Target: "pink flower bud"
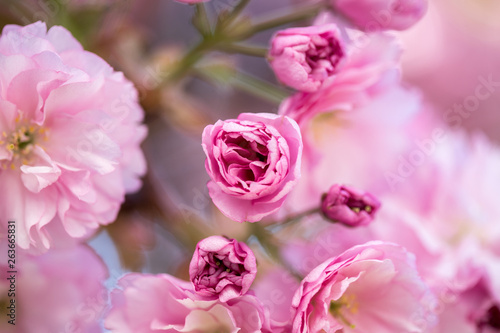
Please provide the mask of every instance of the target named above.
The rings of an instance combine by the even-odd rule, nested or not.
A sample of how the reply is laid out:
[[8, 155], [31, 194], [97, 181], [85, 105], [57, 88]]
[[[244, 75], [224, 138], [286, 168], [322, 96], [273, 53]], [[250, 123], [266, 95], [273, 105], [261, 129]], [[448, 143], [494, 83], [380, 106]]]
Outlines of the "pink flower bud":
[[427, 0], [332, 0], [333, 6], [339, 11], [346, 16], [361, 29], [365, 31], [390, 30], [403, 30], [407, 29], [415, 24], [423, 17], [427, 10]]
[[330, 220], [352, 227], [356, 226], [365, 225], [371, 223], [377, 210], [379, 209], [380, 203], [373, 195], [350, 187], [338, 185], [333, 185], [328, 192], [323, 195], [321, 207], [323, 215]]
[[223, 302], [245, 294], [249, 289], [256, 275], [257, 270], [255, 257], [252, 251], [245, 243], [219, 236], [212, 236], [202, 240], [198, 243], [189, 267], [189, 271], [190, 279], [193, 284], [195, 289], [200, 295], [217, 298]]
[[325, 80], [336, 73], [337, 68], [345, 53], [339, 30], [335, 24], [326, 24], [326, 25], [292, 28], [280, 31], [276, 33], [272, 40], [269, 55], [271, 66], [279, 80], [283, 83], [300, 91], [313, 92], [317, 90]]

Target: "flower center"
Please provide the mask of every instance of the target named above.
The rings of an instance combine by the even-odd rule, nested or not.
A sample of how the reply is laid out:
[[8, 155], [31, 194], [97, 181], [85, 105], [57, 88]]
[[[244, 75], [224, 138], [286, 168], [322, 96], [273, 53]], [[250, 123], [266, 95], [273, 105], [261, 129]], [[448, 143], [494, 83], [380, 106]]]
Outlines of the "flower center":
[[478, 328], [489, 328], [500, 329], [500, 309], [497, 305], [493, 305], [487, 312], [483, 318], [482, 318], [478, 324]]
[[228, 273], [232, 272], [232, 270], [228, 267], [225, 265], [224, 264], [221, 260], [216, 259], [215, 262], [216, 266], [218, 267], [220, 272], [224, 271]]
[[250, 184], [254, 182], [258, 182], [265, 177], [268, 171], [269, 165], [268, 155], [270, 150], [263, 144], [270, 137], [265, 133], [260, 132], [255, 134], [261, 136], [261, 144], [255, 140], [251, 140], [238, 134], [231, 133], [227, 133], [221, 138], [226, 147], [222, 157], [225, 167], [226, 178], [228, 182], [249, 191]]
[[0, 146], [4, 146], [6, 150], [12, 154], [10, 159], [0, 162], [3, 169], [9, 168], [14, 169], [21, 164], [28, 164], [31, 159], [31, 153], [35, 146], [35, 142], [40, 141], [39, 139], [46, 140], [47, 138], [45, 129], [34, 125], [22, 125], [9, 134], [2, 132], [0, 139]]
[[356, 213], [360, 213], [363, 210], [367, 212], [367, 213], [371, 213], [372, 209], [372, 207], [368, 205], [349, 205], [348, 203], [348, 207], [353, 211]]
[[335, 318], [339, 320], [344, 324], [348, 326], [353, 330], [356, 326], [350, 322], [346, 317], [344, 312], [347, 311], [352, 314], [357, 314], [359, 307], [359, 305], [356, 299], [355, 295], [345, 295], [336, 301], [331, 301], [329, 309], [329, 313]]
[[337, 65], [343, 56], [344, 56], [342, 48], [338, 40], [334, 38], [322, 37], [318, 37], [317, 39], [312, 41], [308, 51], [306, 53], [306, 61], [310, 67], [314, 69], [320, 67], [324, 70], [329, 74], [333, 73], [336, 69]]
[[240, 276], [244, 270], [244, 266], [241, 264], [228, 263], [224, 263], [225, 258], [221, 260], [215, 258], [216, 272], [213, 274], [226, 276], [230, 274], [233, 275]]

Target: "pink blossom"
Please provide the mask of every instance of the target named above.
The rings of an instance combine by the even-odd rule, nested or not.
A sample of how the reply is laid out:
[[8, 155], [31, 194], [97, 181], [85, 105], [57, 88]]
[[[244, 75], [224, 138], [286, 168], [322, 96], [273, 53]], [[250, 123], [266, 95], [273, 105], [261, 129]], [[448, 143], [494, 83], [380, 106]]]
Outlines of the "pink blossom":
[[486, 272], [492, 293], [500, 299], [500, 287], [494, 283], [500, 270], [500, 226], [497, 222], [500, 210], [496, 200], [500, 179], [497, 171], [500, 166], [500, 149], [481, 136], [467, 137], [465, 133], [448, 131], [438, 143], [427, 138], [421, 139], [420, 146], [425, 148], [429, 155], [425, 155], [420, 149], [419, 153], [426, 158], [426, 163], [414, 168], [411, 174], [404, 178], [395, 166], [385, 180], [394, 182], [394, 191], [383, 198], [385, 209], [381, 218], [385, 221], [384, 225], [377, 226], [379, 238], [395, 240], [400, 239], [402, 230], [408, 230], [406, 233], [416, 239], [410, 242], [420, 244], [428, 252], [432, 253], [439, 258], [437, 267], [447, 266], [445, 277], [437, 268], [434, 273], [441, 280], [452, 278], [468, 262], [474, 263], [476, 269], [480, 268]]
[[264, 272], [260, 271], [260, 276], [254, 285], [253, 289], [256, 295], [270, 313], [271, 323], [273, 332], [287, 333], [291, 331], [291, 318], [290, 309], [294, 293], [298, 288], [299, 284], [298, 280], [285, 269], [278, 266], [273, 266]]
[[349, 249], [337, 257], [331, 258], [311, 271], [303, 280], [292, 301], [293, 323], [293, 332], [395, 332], [422, 332], [414, 318], [418, 315], [427, 315], [432, 316], [425, 300], [431, 296], [429, 289], [422, 281], [415, 268], [415, 258], [400, 246], [390, 243], [375, 241]]
[[[329, 113], [341, 111], [350, 111], [366, 105], [376, 96], [384, 92], [389, 88], [399, 84], [399, 62], [400, 48], [393, 37], [385, 33], [365, 34], [360, 32], [350, 34], [350, 40], [345, 41], [345, 59], [335, 75], [327, 78], [316, 92], [299, 92], [284, 100], [280, 106], [279, 113], [290, 117], [297, 121], [302, 127], [315, 116], [322, 113]], [[329, 21], [327, 16], [324, 20]]]
[[209, 193], [215, 205], [227, 216], [236, 221], [243, 221], [256, 222], [279, 209], [286, 197], [300, 177], [300, 163], [302, 151], [302, 144], [300, 131], [297, 123], [288, 117], [263, 113], [257, 114], [245, 113], [239, 115], [238, 119], [225, 120], [206, 127], [203, 132], [203, 148], [207, 157], [205, 166], [211, 180], [208, 184]]
[[[5, 308], [12, 298], [8, 297], [10, 270], [6, 265], [0, 264], [0, 303], [2, 307], [2, 319], [0, 323], [0, 331], [4, 333], [20, 332], [25, 333], [31, 332], [44, 333], [67, 332], [95, 333], [102, 331], [99, 322], [108, 302], [107, 291], [103, 284], [108, 274], [106, 267], [97, 255], [89, 247], [81, 245], [71, 249], [59, 250], [53, 249], [42, 255], [38, 256], [29, 255], [19, 250], [16, 251], [15, 282], [16, 326], [7, 323], [10, 318], [5, 315]], [[0, 247], [3, 253], [8, 253], [4, 242]]]
[[[497, 201], [500, 179], [497, 171], [500, 166], [500, 149], [481, 136], [469, 136], [459, 132], [447, 130], [439, 141], [433, 141], [431, 136], [417, 140], [418, 150], [414, 148], [412, 152], [417, 152], [425, 159], [425, 163], [417, 166], [408, 164], [404, 167], [392, 168], [391, 175], [398, 177], [386, 179], [394, 182], [393, 192], [383, 197], [384, 209], [380, 211], [380, 219], [385, 223], [373, 224], [377, 238], [392, 241], [398, 241], [417, 255], [419, 270], [425, 279], [437, 290], [448, 290], [451, 284], [455, 300], [444, 300], [442, 305], [446, 310], [439, 316], [440, 322], [438, 332], [476, 332], [476, 323], [484, 319], [486, 310], [472, 315], [473, 311], [479, 308], [478, 301], [471, 301], [471, 288], [476, 289], [471, 281], [480, 281], [484, 291], [473, 297], [497, 305], [500, 301], [500, 288], [498, 284], [500, 268], [500, 227], [497, 222], [500, 211]], [[444, 125], [437, 123], [435, 129], [443, 130]], [[403, 171], [410, 172], [404, 176]]]
[[210, 297], [214, 296], [224, 302], [247, 293], [257, 273], [256, 260], [252, 251], [245, 243], [219, 236], [211, 236], [200, 241], [197, 245], [189, 267], [189, 271], [190, 279], [196, 291], [201, 295]]
[[427, 0], [331, 0], [334, 7], [339, 11], [346, 16], [356, 25], [361, 29], [365, 31], [388, 30], [403, 30], [407, 29], [415, 24], [423, 17], [427, 10]]
[[321, 209], [324, 216], [333, 221], [352, 227], [356, 226], [367, 225], [372, 222], [375, 214], [378, 210], [380, 206], [380, 202], [371, 194], [351, 187], [338, 185], [331, 186], [328, 192], [323, 195]]
[[196, 293], [189, 282], [179, 280], [169, 275], [144, 275], [133, 273], [122, 277], [118, 284], [120, 289], [114, 290], [111, 295], [112, 301], [112, 308], [105, 321], [105, 327], [114, 332], [124, 333], [181, 332], [271, 332], [269, 317], [262, 304], [256, 297], [249, 293], [225, 302], [217, 300], [210, 300]]
[[315, 92], [325, 80], [335, 74], [340, 63], [344, 56], [343, 43], [341, 39], [339, 30], [335, 24], [327, 24], [323, 25], [295, 28], [291, 28], [279, 31], [273, 36], [269, 53], [269, 61], [276, 75], [281, 82], [300, 91]]
[[[497, 332], [500, 328], [500, 301], [494, 298], [491, 294], [483, 280], [480, 272], [475, 280], [471, 282], [467, 288], [463, 289], [461, 288], [457, 289], [449, 288], [441, 290], [439, 296], [439, 320], [438, 325], [430, 332], [435, 333], [447, 332], [462, 333], [490, 333]], [[472, 269], [477, 272], [477, 268], [469, 266], [468, 270]]]
[[[317, 118], [308, 123], [303, 123], [304, 158], [302, 164], [302, 176], [295, 188], [288, 197], [279, 213], [293, 214], [316, 207], [322, 194], [328, 191], [331, 184], [338, 183], [350, 184], [375, 194], [381, 199], [380, 195], [390, 190], [384, 176], [389, 171], [399, 164], [399, 156], [415, 146], [413, 133], [410, 128], [419, 121], [417, 116], [421, 113], [420, 95], [413, 91], [395, 86], [376, 96], [368, 103], [349, 112], [345, 112], [341, 110]], [[429, 135], [425, 131], [422, 136]], [[342, 155], [342, 163], [338, 160]]]
[[139, 146], [146, 134], [146, 128], [140, 124], [144, 114], [137, 101], [137, 91], [122, 73], [116, 72], [103, 60], [96, 55], [85, 51], [64, 27], [56, 26], [47, 31], [45, 23], [38, 22], [24, 27], [9, 25], [4, 28], [0, 40], [0, 134], [0, 191], [7, 194], [0, 205], [0, 214], [3, 226], [9, 219], [17, 221], [17, 240], [21, 248], [36, 248], [41, 251], [77, 239], [86, 237], [102, 225], [108, 224], [114, 220], [126, 193], [137, 190], [142, 182], [137, 178], [145, 172], [145, 161]]

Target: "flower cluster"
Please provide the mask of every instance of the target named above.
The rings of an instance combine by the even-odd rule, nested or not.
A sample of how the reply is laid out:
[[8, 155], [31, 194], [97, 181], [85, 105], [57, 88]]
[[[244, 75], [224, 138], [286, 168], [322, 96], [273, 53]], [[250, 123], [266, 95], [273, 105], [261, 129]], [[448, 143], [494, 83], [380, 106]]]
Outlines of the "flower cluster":
[[[0, 40], [0, 252], [8, 255], [0, 265], [0, 305], [9, 320], [0, 322], [1, 332], [84, 333], [226, 332], [257, 333], [400, 333], [500, 333], [500, 204], [500, 148], [483, 135], [467, 133], [436, 118], [436, 107], [424, 94], [402, 79], [401, 36], [397, 31], [414, 26], [427, 12], [427, 0], [317, 0], [261, 19], [247, 18], [249, 0], [242, 0], [223, 8], [206, 0], [176, 0], [192, 7], [171, 3], [168, 10], [194, 11], [191, 22], [200, 34], [200, 43], [182, 54], [179, 46], [152, 47], [127, 15], [118, 15], [124, 23], [100, 32], [88, 22], [108, 22], [119, 2], [109, 1], [62, 3], [46, 22], [4, 26]], [[490, 75], [463, 104], [468, 111], [484, 100], [500, 85]], [[245, 57], [237, 58], [244, 65], [228, 60], [234, 52], [262, 58], [262, 67], [269, 75], [247, 70]], [[25, 21], [26, 17], [10, 17], [11, 13], [33, 13], [14, 1], [0, 20]], [[251, 36], [274, 29], [251, 40], [256, 42], [268, 36], [267, 48], [246, 43]], [[234, 94], [229, 85], [255, 97]], [[254, 103], [257, 98], [276, 104]], [[445, 111], [445, 121], [454, 110]]]

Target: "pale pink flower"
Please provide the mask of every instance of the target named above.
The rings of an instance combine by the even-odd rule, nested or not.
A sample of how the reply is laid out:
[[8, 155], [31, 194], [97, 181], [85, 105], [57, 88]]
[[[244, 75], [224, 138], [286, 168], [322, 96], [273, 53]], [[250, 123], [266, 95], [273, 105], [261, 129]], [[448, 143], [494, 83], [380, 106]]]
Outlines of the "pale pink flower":
[[[108, 293], [103, 284], [108, 274], [106, 267], [100, 258], [87, 246], [80, 245], [72, 249], [58, 250], [53, 249], [42, 255], [35, 256], [24, 253], [18, 249], [16, 252], [15, 279], [11, 280], [10, 268], [2, 263], [0, 267], [0, 303], [2, 307], [2, 319], [0, 323], [0, 331], [4, 333], [22, 333], [35, 332], [39, 333], [72, 332], [90, 333], [103, 332], [99, 324], [108, 301]], [[14, 282], [16, 315], [15, 326], [7, 323], [13, 318], [5, 315], [6, 312], [10, 313], [10, 309], [4, 309], [9, 305], [11, 299], [8, 295], [11, 282]], [[8, 253], [4, 241], [1, 247], [2, 253]]]
[[390, 30], [404, 30], [409, 28], [419, 21], [423, 17], [427, 10], [427, 0], [330, 0], [335, 9], [342, 13], [361, 29], [365, 31]]
[[323, 196], [321, 206], [321, 210], [324, 216], [333, 222], [337, 222], [347, 226], [355, 227], [356, 226], [368, 225], [373, 221], [374, 217], [380, 206], [380, 202], [370, 193], [361, 191], [352, 187], [347, 186], [343, 186], [336, 184], [331, 187]]
[[64, 27], [56, 26], [47, 31], [45, 23], [38, 22], [24, 27], [9, 25], [4, 28], [0, 40], [0, 177], [0, 189], [5, 195], [0, 206], [3, 228], [8, 219], [17, 221], [17, 240], [20, 248], [36, 248], [41, 251], [72, 240], [86, 237], [102, 225], [112, 222], [115, 218], [126, 193], [137, 190], [142, 182], [137, 178], [145, 172], [145, 161], [139, 146], [146, 134], [146, 128], [140, 124], [143, 118], [143, 112], [137, 101], [137, 91], [122, 73], [116, 72], [103, 60], [93, 53], [86, 52]]
[[[300, 180], [288, 197], [280, 213], [290, 214], [310, 209], [317, 206], [322, 194], [328, 191], [331, 184], [338, 183], [349, 184], [373, 193], [378, 199], [383, 192], [391, 190], [385, 179], [384, 175], [398, 165], [401, 154], [414, 147], [414, 137], [411, 128], [418, 121], [417, 117], [421, 107], [419, 94], [414, 91], [395, 86], [372, 98], [371, 102], [350, 112], [337, 111], [306, 124], [301, 128], [307, 132], [303, 132], [304, 152], [302, 166], [303, 172]], [[431, 133], [423, 132], [422, 137]], [[342, 155], [342, 163], [338, 160]]]
[[202, 145], [207, 157], [205, 164], [206, 169], [211, 179], [208, 183], [209, 194], [215, 204], [225, 215], [238, 222], [248, 221], [255, 222], [279, 209], [286, 197], [300, 177], [300, 165], [302, 150], [302, 142], [300, 130], [296, 122], [289, 117], [263, 113], [257, 114], [245, 113], [239, 115], [237, 119], [218, 121], [213, 125], [207, 126], [203, 132]]
[[268, 57], [270, 64], [279, 80], [286, 85], [301, 91], [313, 92], [317, 90], [326, 79], [334, 75], [339, 67], [344, 56], [343, 42], [340, 36], [340, 32], [338, 28], [335, 24], [327, 24], [305, 27], [291, 28], [279, 31], [272, 38]]
[[197, 245], [190, 264], [189, 269], [190, 280], [193, 284], [194, 288], [200, 295], [218, 298], [224, 302], [247, 293], [257, 273], [256, 259], [252, 251], [245, 243], [219, 236], [211, 236], [200, 241]]
[[179, 280], [169, 275], [143, 275], [135, 273], [124, 276], [118, 283], [119, 288], [111, 292], [112, 308], [105, 321], [105, 327], [114, 332], [124, 333], [181, 332], [271, 332], [268, 312], [264, 311], [262, 303], [252, 294], [248, 294], [224, 302], [208, 299], [195, 292], [192, 288], [191, 283]]
[[[453, 288], [442, 289], [438, 295], [440, 304], [438, 304], [439, 314], [439, 320], [438, 325], [430, 332], [435, 333], [449, 332], [460, 333], [491, 333], [500, 331], [500, 301], [491, 295], [479, 272], [475, 281], [470, 281], [469, 285], [466, 289], [460, 288], [457, 290]], [[474, 272], [478, 272], [477, 267], [470, 266], [466, 268]]]
[[[496, 200], [500, 186], [500, 179], [497, 171], [500, 166], [500, 150], [481, 136], [470, 136], [448, 129], [445, 133], [443, 124], [437, 123], [428, 133], [415, 141], [415, 148], [401, 155], [405, 157], [387, 171], [386, 181], [390, 183], [393, 191], [382, 197], [384, 207], [378, 216], [383, 223], [372, 225], [376, 238], [400, 243], [417, 255], [417, 265], [424, 279], [435, 289], [440, 301], [439, 306], [444, 309], [439, 315], [439, 325], [434, 332], [477, 333], [479, 323], [483, 323], [485, 333], [490, 321], [487, 317], [489, 309], [500, 303], [500, 289], [498, 283], [500, 276], [500, 228], [498, 221], [500, 209]], [[437, 141], [432, 135], [433, 131], [439, 130], [442, 134]]]
[[411, 160], [408, 153], [403, 155], [408, 157], [387, 171], [386, 180], [394, 185], [393, 192], [381, 198], [386, 209], [382, 210], [380, 218], [386, 222], [376, 227], [379, 238], [395, 241], [400, 239], [403, 231], [413, 238], [408, 240], [438, 257], [436, 267], [448, 267], [445, 271], [436, 270], [435, 274], [441, 279], [451, 279], [468, 261], [485, 271], [491, 292], [500, 299], [500, 288], [496, 282], [500, 268], [500, 226], [497, 222], [500, 210], [496, 200], [500, 186], [500, 178], [497, 171], [500, 166], [500, 150], [481, 136], [468, 137], [463, 133], [449, 130], [439, 142], [426, 138], [421, 139], [413, 151]]
[[292, 301], [293, 323], [293, 332], [422, 332], [414, 318], [417, 314], [432, 317], [426, 301], [431, 294], [428, 288], [421, 279], [415, 267], [415, 257], [399, 246], [394, 244], [375, 241], [351, 248], [337, 257], [331, 258], [311, 271], [303, 280]]
[[278, 266], [273, 266], [263, 273], [261, 272], [259, 278], [254, 285], [252, 289], [268, 311], [271, 319], [272, 331], [278, 333], [286, 333], [291, 332], [291, 316], [290, 309], [294, 293], [298, 288], [299, 284], [298, 280], [285, 269]]

